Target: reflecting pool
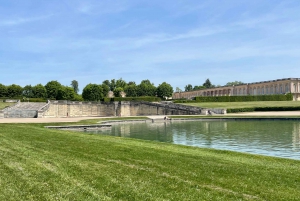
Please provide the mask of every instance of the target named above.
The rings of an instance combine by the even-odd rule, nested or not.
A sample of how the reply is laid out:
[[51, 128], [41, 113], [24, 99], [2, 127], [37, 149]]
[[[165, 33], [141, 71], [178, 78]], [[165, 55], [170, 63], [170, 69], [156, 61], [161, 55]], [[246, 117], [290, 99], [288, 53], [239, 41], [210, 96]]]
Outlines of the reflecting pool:
[[300, 160], [300, 122], [296, 121], [270, 121], [265, 120], [261, 121], [178, 121], [151, 123], [123, 123], [113, 125], [110, 130], [90, 131], [94, 133], [116, 136], [143, 139], [192, 146], [244, 152], [264, 155], [295, 159]]

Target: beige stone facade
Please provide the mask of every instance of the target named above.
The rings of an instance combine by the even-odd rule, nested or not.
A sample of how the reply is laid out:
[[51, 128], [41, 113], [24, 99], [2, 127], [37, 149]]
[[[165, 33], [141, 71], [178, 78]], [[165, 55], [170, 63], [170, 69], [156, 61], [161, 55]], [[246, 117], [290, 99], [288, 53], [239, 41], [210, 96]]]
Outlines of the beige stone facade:
[[182, 98], [191, 99], [195, 97], [204, 96], [234, 96], [257, 95], [266, 95], [281, 94], [292, 93], [294, 101], [300, 101], [300, 78], [287, 78], [285, 79], [281, 79], [266, 81], [251, 83], [241, 85], [233, 86], [226, 86], [207, 89], [203, 89], [194, 91], [184, 92], [174, 92], [172, 98], [174, 99], [178, 99]]

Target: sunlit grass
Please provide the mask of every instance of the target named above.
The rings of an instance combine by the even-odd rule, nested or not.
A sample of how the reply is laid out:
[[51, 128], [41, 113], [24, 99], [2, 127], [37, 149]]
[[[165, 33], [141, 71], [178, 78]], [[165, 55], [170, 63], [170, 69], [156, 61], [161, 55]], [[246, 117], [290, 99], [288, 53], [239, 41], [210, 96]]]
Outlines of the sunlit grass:
[[[44, 128], [37, 124], [0, 124], [0, 200], [149, 200], [295, 200], [299, 199], [300, 181], [300, 161], [237, 153], [228, 151], [221, 151], [176, 145], [125, 138], [97, 135], [92, 135], [68, 131], [50, 130]], [[100, 120], [90, 120], [78, 124], [93, 123]]]
[[10, 103], [4, 102], [0, 102], [0, 110], [4, 109], [6, 107], [11, 106], [17, 103]]

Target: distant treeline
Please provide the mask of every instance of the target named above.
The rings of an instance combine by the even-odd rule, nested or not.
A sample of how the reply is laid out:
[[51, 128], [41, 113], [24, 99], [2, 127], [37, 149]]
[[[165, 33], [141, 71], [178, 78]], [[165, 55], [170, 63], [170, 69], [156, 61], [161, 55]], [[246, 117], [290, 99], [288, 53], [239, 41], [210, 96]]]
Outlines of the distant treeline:
[[[121, 78], [117, 80], [113, 79], [103, 81], [102, 84], [93, 84], [91, 83], [85, 86], [82, 91], [82, 94], [78, 94], [79, 89], [78, 87], [78, 83], [75, 79], [71, 82], [70, 86], [65, 86], [57, 81], [49, 81], [46, 85], [38, 84], [34, 86], [28, 85], [24, 87], [14, 84], [7, 86], [0, 83], [0, 99], [10, 99], [15, 98], [19, 99], [26, 100], [32, 99], [37, 101], [49, 99], [54, 100], [62, 100], [85, 101], [93, 101], [108, 100], [109, 96], [109, 92], [113, 93], [115, 99], [123, 97], [132, 97], [131, 99], [138, 97], [147, 97], [146, 100], [150, 97], [167, 98], [172, 97], [173, 89], [171, 85], [165, 82], [156, 87], [150, 80], [142, 80], [140, 84], [136, 84], [134, 81], [127, 82]], [[154, 98], [150, 98], [152, 100], [157, 100]]]

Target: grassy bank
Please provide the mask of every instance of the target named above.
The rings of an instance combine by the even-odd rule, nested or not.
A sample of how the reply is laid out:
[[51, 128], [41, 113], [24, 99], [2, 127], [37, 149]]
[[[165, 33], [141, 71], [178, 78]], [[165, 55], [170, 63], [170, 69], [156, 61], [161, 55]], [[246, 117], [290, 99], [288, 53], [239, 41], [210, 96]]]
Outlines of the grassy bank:
[[28, 124], [0, 124], [0, 200], [149, 200], [295, 200], [299, 199], [300, 184], [299, 161], [243, 154], [226, 151], [220, 151], [138, 140], [105, 136], [83, 134], [69, 131], [47, 130], [40, 125]]
[[289, 107], [300, 106], [300, 102], [298, 101], [255, 101], [251, 102], [213, 102], [193, 103], [184, 103], [184, 105], [197, 106], [197, 107], [208, 108], [244, 108], [263, 107]]
[[4, 109], [6, 107], [11, 106], [17, 103], [12, 103], [0, 102], [0, 110]]

